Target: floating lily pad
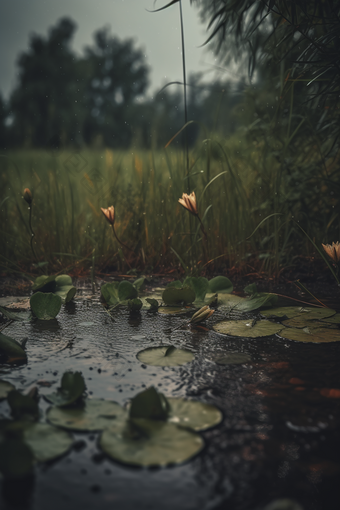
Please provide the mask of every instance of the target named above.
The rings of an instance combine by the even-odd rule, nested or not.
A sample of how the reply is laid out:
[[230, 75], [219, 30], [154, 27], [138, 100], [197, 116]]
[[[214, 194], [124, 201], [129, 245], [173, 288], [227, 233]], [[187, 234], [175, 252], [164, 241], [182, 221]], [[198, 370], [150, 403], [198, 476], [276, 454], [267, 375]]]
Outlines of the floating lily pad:
[[203, 439], [197, 434], [190, 430], [179, 427], [172, 423], [154, 420], [134, 419], [136, 420], [128, 420], [124, 423], [104, 430], [99, 441], [99, 445], [105, 453], [115, 460], [126, 464], [146, 467], [155, 466], [166, 466], [170, 464], [180, 464], [190, 459], [201, 451], [204, 446]]
[[52, 393], [44, 396], [45, 399], [59, 407], [67, 406], [73, 403], [82, 397], [86, 387], [84, 379], [80, 372], [74, 372], [68, 371], [63, 374], [61, 382], [61, 386], [56, 393]]
[[183, 287], [188, 286], [195, 292], [196, 299], [194, 300], [199, 301], [203, 301], [207, 292], [208, 292], [209, 287], [209, 283], [207, 279], [203, 277], [186, 277], [183, 283]]
[[279, 332], [284, 327], [280, 324], [277, 324], [269, 321], [263, 320], [258, 320], [246, 319], [248, 320], [243, 320], [223, 321], [213, 326], [214, 330], [220, 333], [228, 335], [246, 337], [250, 338], [254, 338], [268, 336], [272, 335]]
[[302, 342], [323, 343], [337, 342], [340, 341], [340, 330], [321, 327], [308, 326], [302, 329], [290, 328], [284, 328], [279, 332], [279, 336], [288, 339]]
[[0, 354], [6, 355], [10, 360], [20, 361], [21, 360], [25, 361], [27, 358], [26, 353], [22, 346], [19, 342], [12, 338], [4, 334], [0, 333]]
[[111, 401], [96, 399], [85, 400], [83, 407], [68, 408], [52, 407], [47, 411], [47, 419], [53, 425], [68, 429], [78, 431], [99, 431], [112, 425], [114, 421], [118, 421], [125, 420], [127, 416], [126, 412], [120, 405], [115, 402]]
[[35, 460], [39, 462], [44, 462], [52, 460], [65, 454], [71, 447], [73, 443], [73, 438], [69, 433], [47, 424], [43, 423], [36, 423], [32, 424], [26, 424], [23, 433], [23, 439], [26, 445], [28, 445], [33, 452]]
[[217, 425], [222, 421], [223, 417], [221, 411], [217, 408], [215, 406], [200, 402], [174, 398], [168, 398], [167, 400], [170, 405], [170, 408], [168, 421], [191, 429], [195, 431], [202, 431]]
[[61, 308], [62, 302], [61, 297], [53, 293], [36, 292], [36, 293], [32, 295], [30, 299], [30, 303], [32, 311], [37, 318], [43, 320], [49, 320], [55, 318], [58, 314]]
[[138, 292], [134, 285], [127, 281], [121, 281], [118, 286], [118, 296], [120, 301], [123, 301], [137, 298], [138, 294]]
[[0, 380], [0, 400], [6, 399], [9, 392], [15, 389], [15, 387], [10, 383], [6, 381]]
[[145, 349], [140, 352], [136, 355], [140, 362], [150, 365], [157, 366], [176, 366], [183, 365], [190, 362], [194, 359], [194, 355], [191, 351], [184, 349], [178, 349], [173, 346], [160, 346], [158, 347], [153, 347]]
[[[324, 318], [326, 319], [322, 321], [322, 323], [333, 324], [340, 324], [340, 313], [337, 313], [337, 314], [330, 317]], [[320, 324], [321, 326], [321, 323]]]
[[243, 298], [234, 294], [231, 294], [225, 293], [223, 294], [218, 294], [218, 304], [222, 306], [228, 306], [228, 308], [236, 309], [237, 306], [245, 300], [245, 298]]
[[237, 364], [243, 364], [249, 362], [252, 358], [248, 354], [242, 353], [233, 352], [229, 352], [222, 355], [214, 357], [213, 361], [220, 365]]
[[323, 319], [335, 315], [337, 311], [327, 308], [301, 307], [295, 307], [280, 307], [274, 308], [269, 310], [261, 311], [261, 315], [268, 317], [274, 316], [275, 317], [282, 317], [286, 316], [287, 318], [300, 317], [304, 316], [307, 320], [318, 319]]
[[256, 293], [245, 299], [237, 305], [236, 310], [243, 312], [247, 312], [257, 310], [263, 307], [268, 307], [274, 305], [278, 301], [277, 295], [269, 293]]
[[233, 286], [230, 280], [227, 278], [223, 276], [218, 276], [214, 278], [212, 278], [209, 282], [209, 287], [208, 292], [221, 294], [219, 293], [231, 293], [233, 290]]
[[62, 302], [66, 304], [67, 303], [72, 300], [76, 293], [76, 288], [73, 286], [71, 277], [68, 275], [58, 275], [55, 280], [56, 286], [56, 288], [54, 292], [55, 294], [60, 296], [62, 300]]
[[37, 292], [38, 290], [42, 292], [54, 292], [56, 287], [55, 278], [56, 280], [56, 275], [46, 276], [48, 275], [44, 275], [37, 277], [32, 287], [33, 292]]
[[164, 302], [168, 305], [190, 304], [194, 302], [196, 297], [195, 293], [193, 289], [187, 286], [181, 288], [171, 287], [167, 287], [162, 294], [162, 298]]
[[188, 309], [181, 307], [175, 307], [167, 306], [165, 307], [160, 307], [158, 308], [158, 312], [162, 314], [180, 314], [187, 313], [188, 311]]
[[10, 407], [13, 418], [18, 419], [24, 419], [37, 420], [39, 417], [39, 408], [37, 403], [34, 399], [29, 396], [25, 395], [14, 389], [15, 390], [10, 391], [7, 397], [7, 400]]
[[117, 283], [107, 283], [101, 286], [101, 295], [104, 299], [107, 305], [112, 306], [116, 305], [119, 301], [118, 292], [118, 285], [120, 285], [116, 282]]

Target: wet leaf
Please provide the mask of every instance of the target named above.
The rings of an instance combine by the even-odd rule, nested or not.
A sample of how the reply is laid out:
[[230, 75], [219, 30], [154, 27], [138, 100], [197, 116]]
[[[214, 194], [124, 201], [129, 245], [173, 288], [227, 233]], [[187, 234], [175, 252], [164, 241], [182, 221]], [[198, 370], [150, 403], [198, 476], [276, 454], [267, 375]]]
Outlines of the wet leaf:
[[71, 277], [68, 275], [58, 275], [55, 280], [56, 284], [56, 288], [54, 292], [55, 294], [60, 296], [62, 300], [62, 302], [66, 304], [67, 303], [72, 300], [76, 293], [76, 288], [73, 286]]
[[191, 351], [184, 349], [178, 349], [172, 346], [160, 346], [158, 347], [153, 347], [142, 350], [137, 355], [138, 360], [142, 363], [155, 366], [179, 366], [190, 362], [194, 359], [194, 355]]
[[218, 276], [214, 278], [212, 278], [209, 282], [209, 287], [208, 292], [213, 293], [231, 293], [233, 290], [233, 286], [230, 280], [227, 278], [223, 276]]
[[166, 466], [170, 464], [180, 464], [190, 459], [201, 451], [204, 446], [203, 439], [197, 434], [189, 430], [179, 427], [174, 424], [155, 420], [151, 420], [135, 419], [104, 430], [99, 440], [99, 444], [103, 451], [112, 458], [117, 461], [127, 464], [146, 467], [151, 466]]
[[41, 292], [54, 292], [56, 287], [55, 278], [56, 280], [56, 275], [46, 276], [48, 275], [44, 275], [37, 277], [32, 287], [33, 292], [37, 292], [38, 290]]
[[159, 306], [159, 304], [157, 300], [152, 298], [146, 298], [146, 302], [150, 305], [150, 310], [158, 310]]
[[146, 278], [142, 277], [137, 279], [136, 279], [133, 284], [133, 286], [137, 289], [137, 293], [138, 292], [142, 291], [144, 287], [145, 279]]
[[20, 343], [4, 334], [0, 333], [0, 353], [3, 354], [12, 359], [20, 361], [20, 360], [27, 361], [27, 356], [25, 351]]
[[237, 309], [236, 307], [246, 299], [234, 294], [230, 294], [224, 293], [226, 294], [218, 294], [218, 304], [222, 306], [226, 306], [231, 309]]
[[207, 292], [209, 287], [209, 283], [207, 279], [203, 277], [186, 277], [183, 283], [183, 287], [187, 286], [191, 288], [195, 293], [196, 298], [195, 301], [203, 301]]
[[217, 425], [222, 421], [223, 416], [220, 410], [215, 407], [215, 406], [200, 402], [174, 398], [167, 398], [169, 405], [170, 403], [170, 408], [168, 421], [193, 430], [196, 431], [202, 431]]
[[39, 319], [43, 320], [47, 320], [54, 319], [58, 314], [61, 308], [62, 302], [61, 297], [55, 294], [51, 293], [37, 292], [31, 296], [30, 300], [30, 304], [33, 314]]
[[169, 410], [169, 406], [167, 400], [162, 393], [157, 392], [157, 391], [154, 387], [150, 387], [137, 395], [132, 399], [129, 408], [129, 414], [130, 418], [139, 418], [161, 420], [166, 420], [168, 415]]
[[0, 401], [7, 398], [8, 393], [13, 390], [16, 388], [10, 383], [6, 381], [2, 380], [0, 380]]
[[105, 301], [107, 305], [112, 306], [116, 305], [119, 301], [118, 290], [118, 285], [120, 285], [117, 282], [113, 283], [107, 283], [101, 286], [101, 295]]
[[119, 301], [122, 301], [129, 300], [137, 298], [138, 294], [138, 292], [136, 288], [129, 282], [124, 280], [119, 283], [118, 288], [118, 295]]
[[276, 318], [283, 317], [291, 318], [296, 317], [304, 317], [308, 320], [321, 319], [325, 318], [330, 317], [336, 314], [335, 310], [327, 308], [303, 307], [279, 307], [268, 310], [261, 311], [261, 315], [268, 317], [272, 317], [272, 316]]
[[37, 420], [39, 417], [39, 408], [37, 402], [32, 398], [26, 395], [21, 394], [20, 392], [14, 389], [8, 393], [7, 401], [11, 409], [11, 413], [14, 419], [26, 419]]
[[252, 359], [250, 355], [244, 353], [236, 352], [229, 352], [222, 355], [214, 357], [213, 361], [220, 365], [237, 364], [243, 364], [248, 362]]
[[73, 437], [68, 432], [64, 431], [45, 423], [37, 423], [31, 424], [27, 423], [23, 431], [23, 440], [29, 447], [33, 453], [35, 460], [39, 462], [44, 462], [52, 460], [65, 454], [72, 447], [73, 441]]
[[241, 320], [223, 321], [213, 326], [214, 330], [220, 333], [233, 336], [237, 336], [249, 338], [255, 338], [273, 335], [283, 329], [283, 325], [264, 320], [257, 320], [248, 319], [246, 320]]
[[141, 300], [137, 298], [129, 300], [128, 301], [127, 306], [128, 304], [128, 309], [131, 311], [138, 311], [142, 308], [143, 304]]
[[182, 307], [175, 307], [167, 306], [165, 307], [160, 307], [158, 308], [158, 312], [162, 314], [181, 314], [189, 312], [187, 311], [189, 310]]
[[269, 293], [257, 293], [251, 295], [251, 297], [245, 299], [237, 305], [236, 310], [242, 312], [246, 312], [253, 311], [259, 309], [263, 307], [268, 307], [273, 305], [278, 301], [277, 295]]
[[171, 282], [168, 284], [167, 284], [166, 288], [173, 287], [178, 288], [182, 288], [183, 285], [181, 281], [180, 280], [176, 280], [172, 282]]
[[285, 328], [280, 331], [278, 335], [283, 338], [302, 342], [323, 343], [327, 343], [340, 341], [340, 329], [333, 329], [322, 327], [317, 327], [313, 325], [301, 329], [291, 328]]
[[14, 321], [19, 321], [24, 320], [24, 317], [21, 315], [17, 313], [12, 312], [0, 306], [0, 312], [7, 318]]
[[44, 395], [44, 398], [55, 405], [60, 407], [67, 406], [72, 404], [82, 397], [86, 387], [84, 379], [80, 372], [74, 372], [68, 371], [63, 374], [61, 382], [61, 386], [57, 392], [46, 395]]
[[187, 286], [181, 288], [171, 287], [167, 287], [162, 294], [162, 298], [165, 304], [169, 305], [173, 305], [188, 304], [193, 303], [196, 297], [194, 292], [192, 288]]
[[73, 408], [72, 407], [68, 408], [52, 407], [47, 411], [47, 418], [50, 423], [56, 426], [76, 431], [99, 431], [111, 426], [114, 421], [124, 421], [127, 417], [127, 413], [118, 403], [111, 401], [95, 399], [86, 399], [84, 403], [83, 407]]

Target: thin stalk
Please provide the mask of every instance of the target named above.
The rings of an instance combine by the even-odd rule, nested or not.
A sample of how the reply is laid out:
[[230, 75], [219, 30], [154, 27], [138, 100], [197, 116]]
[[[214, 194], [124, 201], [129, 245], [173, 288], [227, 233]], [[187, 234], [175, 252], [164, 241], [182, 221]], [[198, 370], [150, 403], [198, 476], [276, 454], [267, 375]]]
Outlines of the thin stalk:
[[[183, 80], [184, 90], [184, 124], [186, 125], [188, 121], [187, 100], [187, 94], [186, 71], [185, 54], [184, 31], [183, 17], [182, 6], [182, 2], [183, 1], [179, 0], [180, 17], [181, 33], [182, 55]], [[185, 129], [184, 137], [185, 135], [184, 141], [186, 160], [186, 165], [187, 185], [187, 192], [190, 193], [190, 189], [189, 166], [189, 156], [188, 141], [187, 132]]]
[[34, 249], [33, 243], [33, 239], [35, 236], [35, 234], [32, 228], [32, 202], [31, 205], [29, 207], [29, 228], [31, 233], [30, 244], [31, 250], [36, 261], [38, 264], [38, 259]]
[[92, 294], [95, 294], [95, 247], [92, 251], [92, 258], [91, 275], [91, 280]]
[[[113, 234], [118, 243], [132, 253], [135, 254], [133, 250], [131, 249], [121, 241], [118, 237], [114, 228], [114, 225], [112, 225], [112, 228]], [[128, 261], [126, 257], [124, 257], [126, 262], [128, 265], [131, 270], [131, 266]]]

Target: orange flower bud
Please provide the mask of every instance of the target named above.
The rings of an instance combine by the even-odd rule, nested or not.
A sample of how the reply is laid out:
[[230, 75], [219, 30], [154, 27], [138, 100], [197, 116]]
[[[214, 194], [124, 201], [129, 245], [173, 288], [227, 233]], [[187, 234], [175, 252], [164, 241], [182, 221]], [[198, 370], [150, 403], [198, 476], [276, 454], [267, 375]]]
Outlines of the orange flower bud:
[[334, 243], [333, 241], [332, 245], [328, 244], [326, 245], [322, 244], [323, 247], [328, 256], [336, 263], [338, 263], [340, 260], [340, 243], [338, 242]]
[[182, 194], [182, 198], [177, 201], [186, 209], [191, 213], [196, 216], [198, 216], [198, 212], [196, 200], [195, 192], [193, 192], [189, 195], [185, 193]]
[[107, 220], [112, 226], [114, 225], [115, 217], [114, 206], [111, 206], [106, 209], [105, 208], [101, 208], [101, 210]]
[[23, 197], [26, 202], [30, 205], [32, 204], [33, 198], [31, 191], [30, 192], [29, 188], [25, 188], [24, 190]]

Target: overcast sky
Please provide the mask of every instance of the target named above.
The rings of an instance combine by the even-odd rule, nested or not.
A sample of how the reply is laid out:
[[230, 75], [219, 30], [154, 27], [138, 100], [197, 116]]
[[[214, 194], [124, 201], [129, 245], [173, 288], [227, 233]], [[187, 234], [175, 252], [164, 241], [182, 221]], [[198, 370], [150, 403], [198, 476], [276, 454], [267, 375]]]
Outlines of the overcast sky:
[[[93, 43], [93, 32], [104, 26], [110, 26], [112, 33], [122, 39], [132, 37], [136, 39], [136, 45], [144, 49], [148, 64], [151, 66], [151, 85], [149, 93], [158, 89], [167, 82], [182, 79], [180, 24], [178, 3], [159, 13], [151, 13], [146, 10], [154, 9], [154, 0], [0, 0], [0, 91], [6, 98], [15, 85], [17, 72], [16, 61], [19, 53], [27, 49], [30, 35], [34, 33], [46, 36], [49, 28], [64, 16], [70, 16], [78, 25], [73, 42], [73, 48], [80, 53], [85, 46]], [[204, 43], [206, 37], [205, 26], [200, 23], [197, 9], [190, 5], [189, 0], [183, 0], [183, 6], [187, 67], [187, 72], [202, 71], [206, 73], [206, 80], [214, 75], [215, 56], [206, 49], [198, 47]], [[166, 4], [170, 0], [157, 0], [156, 8]], [[226, 73], [225, 78], [230, 77]]]

